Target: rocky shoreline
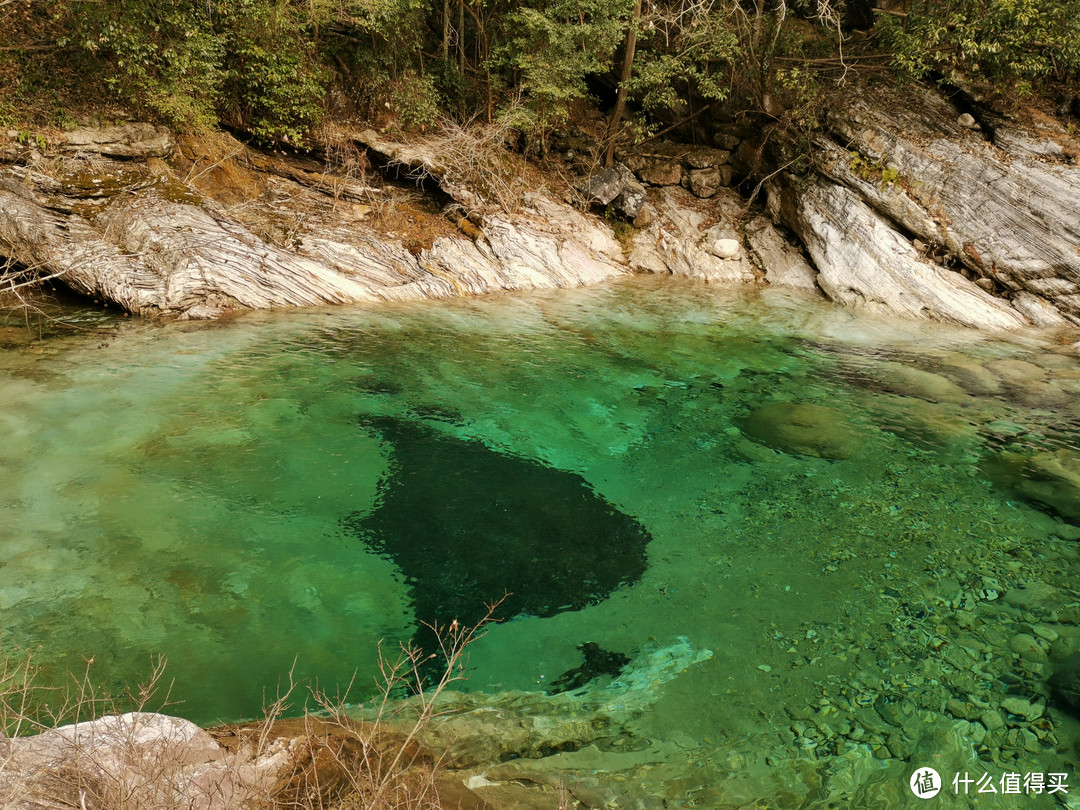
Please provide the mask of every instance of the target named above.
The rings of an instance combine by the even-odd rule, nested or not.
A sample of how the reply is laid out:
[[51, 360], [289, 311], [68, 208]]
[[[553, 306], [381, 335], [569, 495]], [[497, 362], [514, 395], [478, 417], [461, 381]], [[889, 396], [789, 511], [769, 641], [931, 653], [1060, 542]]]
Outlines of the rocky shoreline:
[[[444, 138], [400, 142], [371, 130], [341, 134], [340, 151], [354, 157], [331, 164], [302, 154], [261, 153], [223, 134], [180, 138], [145, 124], [124, 123], [28, 141], [12, 130], [0, 148], [0, 255], [43, 276], [58, 277], [77, 291], [139, 315], [210, 319], [237, 310], [448, 296], [595, 283], [635, 272], [684, 275], [711, 281], [793, 286], [851, 306], [904, 317], [946, 321], [979, 328], [1070, 327], [1080, 322], [1080, 175], [1078, 142], [1053, 118], [1026, 126], [988, 110], [969, 126], [949, 100], [935, 90], [915, 86], [903, 91], [859, 90], [834, 113], [813, 147], [815, 170], [798, 178], [778, 170], [767, 177], [767, 216], [756, 214], [730, 183], [749, 174], [762, 148], [751, 134], [717, 122], [711, 147], [661, 142], [621, 151], [615, 168], [546, 189], [544, 177], [515, 159], [453, 152]], [[355, 166], [386, 168], [417, 190], [404, 202]], [[573, 167], [583, 144], [566, 135], [559, 160]], [[777, 223], [796, 234], [802, 245], [786, 240]], [[586, 201], [608, 218], [579, 210]], [[505, 181], [513, 200], [493, 187]]]

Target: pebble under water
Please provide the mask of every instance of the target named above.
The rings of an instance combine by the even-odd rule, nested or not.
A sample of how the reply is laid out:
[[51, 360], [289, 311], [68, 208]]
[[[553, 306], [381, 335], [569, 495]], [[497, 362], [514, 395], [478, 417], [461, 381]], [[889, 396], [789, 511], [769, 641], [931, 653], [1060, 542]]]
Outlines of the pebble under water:
[[289, 674], [364, 697], [376, 677], [379, 642], [428, 641], [423, 622], [472, 621], [508, 590], [497, 624], [471, 648], [469, 691], [597, 694], [673, 644], [703, 653], [652, 687], [646, 706], [586, 746], [558, 754], [560, 766], [590, 773], [629, 806], [741, 807], [883, 807], [922, 806], [907, 784], [917, 766], [938, 767], [948, 783], [937, 800], [951, 806], [1054, 807], [1063, 795], [954, 796], [952, 774], [1068, 773], [1071, 793], [1080, 794], [1077, 711], [1050, 684], [1080, 644], [1080, 362], [1066, 335], [1000, 335], [886, 320], [783, 293], [637, 278], [597, 288], [376, 307], [249, 315], [219, 324], [119, 324], [109, 336], [64, 337], [0, 350], [0, 642], [10, 655], [32, 650], [47, 683], [91, 666], [91, 678], [115, 690], [148, 676], [152, 655], [166, 657], [172, 712], [205, 723], [257, 715]]

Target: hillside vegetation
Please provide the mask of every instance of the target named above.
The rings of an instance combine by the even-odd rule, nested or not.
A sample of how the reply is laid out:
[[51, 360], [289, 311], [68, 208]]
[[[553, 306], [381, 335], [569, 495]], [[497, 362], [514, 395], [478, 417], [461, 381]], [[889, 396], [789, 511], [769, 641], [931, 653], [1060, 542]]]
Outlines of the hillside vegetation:
[[105, 118], [124, 112], [190, 130], [224, 127], [264, 142], [303, 143], [329, 118], [427, 130], [441, 119], [508, 118], [525, 148], [542, 153], [549, 129], [562, 123], [579, 100], [602, 100], [609, 134], [645, 135], [721, 102], [734, 114], [797, 127], [812, 121], [823, 91], [849, 80], [852, 71], [913, 76], [962, 74], [970, 80], [989, 79], [1000, 92], [1019, 97], [1054, 86], [1057, 101], [1076, 80], [1080, 66], [1080, 0], [847, 0], [411, 0], [0, 0], [0, 125], [11, 127], [71, 126], [93, 114]]

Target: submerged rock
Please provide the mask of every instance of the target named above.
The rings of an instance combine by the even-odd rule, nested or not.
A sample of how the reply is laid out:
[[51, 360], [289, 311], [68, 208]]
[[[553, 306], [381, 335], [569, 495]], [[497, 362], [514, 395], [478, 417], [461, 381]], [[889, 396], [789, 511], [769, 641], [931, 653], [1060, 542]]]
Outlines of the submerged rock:
[[764, 406], [753, 411], [743, 425], [743, 432], [755, 440], [787, 453], [839, 460], [851, 457], [862, 447], [863, 439], [849, 424], [846, 415], [825, 406], [803, 403], [784, 402]]
[[983, 472], [994, 482], [1010, 488], [1023, 498], [1037, 507], [1056, 515], [1071, 523], [1080, 525], [1080, 456], [1067, 449], [1061, 449], [1053, 452], [1045, 451], [1028, 456], [1015, 453], [1004, 453], [986, 460], [982, 466]]
[[941, 402], [958, 404], [967, 403], [971, 399], [965, 390], [941, 375], [900, 363], [886, 361], [866, 367], [863, 372], [885, 390], [899, 395], [915, 397], [932, 402]]
[[453, 768], [480, 766], [486, 770], [492, 763], [546, 756], [554, 751], [576, 751], [596, 741], [620, 737], [627, 725], [663, 696], [662, 685], [677, 678], [683, 672], [714, 657], [711, 650], [694, 648], [687, 639], [680, 637], [675, 643], [640, 651], [621, 667], [621, 676], [611, 683], [591, 685], [585, 690], [557, 693], [508, 691], [493, 694], [480, 692], [443, 692], [437, 699], [438, 710], [432, 724], [425, 732], [425, 740], [434, 747], [449, 750]]
[[969, 393], [973, 395], [995, 395], [1002, 392], [1002, 383], [999, 377], [976, 360], [959, 353], [951, 353], [941, 364], [941, 373], [945, 376], [958, 384]]
[[1080, 716], [1080, 654], [1076, 654], [1056, 665], [1050, 683], [1056, 698], [1066, 704], [1075, 715]]
[[874, 400], [873, 408], [876, 422], [880, 427], [893, 433], [918, 446], [959, 458], [969, 448], [977, 447], [978, 439], [977, 431], [965, 414], [957, 409], [946, 409], [919, 398], [900, 396], [882, 395]]
[[578, 645], [578, 650], [583, 653], [585, 660], [582, 665], [566, 672], [550, 684], [548, 692], [552, 694], [577, 690], [584, 686], [594, 679], [606, 675], [615, 679], [630, 660], [625, 654], [605, 650], [593, 641]]
[[[392, 471], [382, 483], [380, 505], [370, 514], [347, 519], [346, 526], [367, 545], [396, 563], [411, 587], [418, 621], [444, 626], [455, 620], [465, 625], [475, 624], [486, 614], [485, 605], [504, 599], [497, 612], [498, 619], [522, 614], [545, 617], [597, 603], [620, 586], [637, 580], [645, 570], [649, 534], [641, 525], [596, 494], [580, 476], [494, 451], [480, 442], [458, 439], [402, 419], [379, 417], [369, 423], [393, 449]], [[429, 628], [418, 631], [420, 645], [432, 650], [436, 640]]]

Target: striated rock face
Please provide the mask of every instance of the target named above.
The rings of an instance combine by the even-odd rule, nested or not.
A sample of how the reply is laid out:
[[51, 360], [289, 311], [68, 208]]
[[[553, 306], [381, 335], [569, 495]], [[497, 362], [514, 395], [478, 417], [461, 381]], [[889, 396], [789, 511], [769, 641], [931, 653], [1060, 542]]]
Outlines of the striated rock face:
[[782, 236], [770, 219], [764, 216], [759, 216], [750, 221], [745, 228], [746, 239], [749, 247], [758, 258], [768, 283], [774, 286], [799, 289], [809, 293], [819, 294], [820, 290], [817, 285], [817, 271], [795, 247]]
[[[59, 171], [34, 154], [23, 155], [0, 175], [0, 254], [49, 276], [59, 276], [76, 290], [139, 314], [213, 318], [232, 309], [307, 306], [390, 299], [429, 298], [507, 290], [584, 285], [627, 274], [621, 249], [605, 225], [539, 193], [527, 193], [513, 216], [496, 213], [485, 216], [482, 228], [460, 226], [457, 232], [440, 217], [425, 217], [433, 226], [426, 244], [409, 244], [402, 237], [357, 224], [372, 207], [347, 204], [346, 200], [367, 198], [379, 191], [258, 155], [232, 140], [217, 161], [197, 154], [183, 178], [160, 158], [177, 148], [172, 137], [143, 124], [71, 133], [61, 148], [75, 155], [62, 159]], [[411, 170], [433, 176], [466, 211], [483, 210], [483, 200], [475, 193], [435, 173], [442, 170], [421, 148], [378, 142], [370, 144]], [[225, 182], [246, 173], [254, 177], [247, 185]]]
[[[733, 191], [708, 202], [698, 200], [688, 192], [678, 187], [667, 187], [657, 191], [653, 199], [657, 215], [650, 225], [635, 234], [629, 264], [634, 271], [685, 276], [712, 281], [752, 282], [757, 279], [757, 269], [744, 251], [730, 249], [733, 241], [737, 249], [740, 240], [736, 226], [741, 206], [738, 196]], [[717, 242], [725, 243], [718, 250]]]
[[1020, 325], [1058, 326], [1080, 320], [1080, 169], [1070, 159], [1080, 148], [1062, 128], [1048, 121], [1040, 132], [998, 118], [990, 128], [971, 129], [958, 122], [957, 109], [931, 88], [882, 89], [856, 91], [829, 119], [827, 136], [818, 139], [820, 174], [802, 186], [774, 181], [770, 188], [770, 211], [799, 233], [820, 272], [818, 282], [829, 297], [842, 303], [910, 317], [942, 320], [980, 327], [1008, 328]]
[[958, 273], [949, 271], [921, 258], [913, 246], [882, 217], [848, 188], [819, 178], [797, 192], [790, 224], [801, 235], [818, 270], [817, 283], [829, 298], [848, 306], [911, 318], [937, 320], [984, 328], [1015, 328], [1028, 324], [1023, 316], [1004, 301], [995, 298]]
[[[74, 131], [43, 147], [0, 140], [0, 257], [138, 314], [193, 318], [216, 317], [232, 310], [426, 298], [595, 283], [634, 272], [680, 275], [715, 282], [763, 282], [823, 294], [838, 303], [903, 317], [944, 321], [978, 328], [1073, 327], [1080, 320], [1080, 145], [1049, 119], [1037, 130], [983, 111], [974, 127], [963, 125], [956, 109], [933, 89], [854, 89], [814, 145], [816, 173], [797, 182], [780, 174], [767, 182], [769, 216], [750, 215], [747, 201], [732, 189], [732, 148], [752, 149], [750, 142], [720, 137], [715, 148], [663, 142], [625, 150], [617, 167], [591, 177], [584, 190], [594, 205], [613, 206], [636, 226], [627, 257], [607, 223], [547, 194], [523, 189], [538, 186], [498, 143], [489, 154], [464, 152], [452, 137], [402, 144], [368, 130], [346, 139], [356, 152], [424, 186], [423, 202], [401, 212], [387, 193], [307, 158], [260, 154], [223, 135], [181, 139], [143, 123]], [[794, 248], [775, 226], [778, 221], [800, 238], [806, 253]]]

